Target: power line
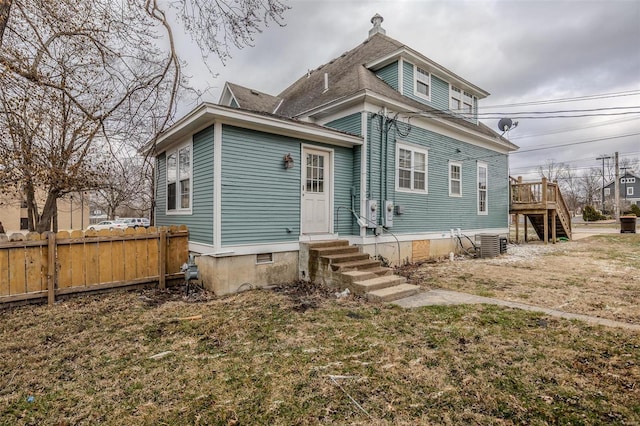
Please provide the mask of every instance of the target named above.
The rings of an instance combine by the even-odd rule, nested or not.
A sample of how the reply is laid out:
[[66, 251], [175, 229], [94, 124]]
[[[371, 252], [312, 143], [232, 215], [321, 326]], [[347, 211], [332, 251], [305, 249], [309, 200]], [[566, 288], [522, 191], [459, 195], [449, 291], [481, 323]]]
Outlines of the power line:
[[631, 90], [633, 91], [628, 91], [582, 96], [577, 97], [561, 98], [545, 100], [518, 103], [497, 105], [492, 105], [479, 107], [479, 109], [485, 109], [505, 107], [517, 107], [522, 106], [543, 105], [547, 104], [571, 102], [593, 100], [631, 96], [640, 95], [640, 90]]
[[573, 142], [567, 143], [548, 146], [544, 146], [535, 148], [531, 148], [526, 150], [519, 150], [511, 153], [511, 155], [536, 151], [574, 145], [584, 144], [602, 141], [622, 138], [624, 137], [635, 136], [640, 135], [640, 132], [634, 133], [623, 135], [614, 136], [602, 138]]
[[573, 127], [551, 131], [547, 132], [537, 133], [519, 136], [515, 136], [510, 138], [512, 140], [518, 140], [533, 137], [543, 136], [556, 134], [563, 133], [590, 128], [600, 127], [632, 121], [640, 119], [640, 117], [631, 117], [633, 118], [628, 118], [609, 120], [605, 122], [596, 123], [589, 125], [584, 125], [577, 127]]

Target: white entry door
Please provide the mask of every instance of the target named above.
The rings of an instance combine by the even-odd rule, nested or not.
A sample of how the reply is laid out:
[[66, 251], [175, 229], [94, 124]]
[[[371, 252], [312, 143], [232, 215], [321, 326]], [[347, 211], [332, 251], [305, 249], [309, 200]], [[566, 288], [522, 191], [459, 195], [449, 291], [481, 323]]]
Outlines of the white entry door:
[[331, 166], [330, 161], [331, 157], [329, 152], [319, 150], [304, 148], [303, 153], [302, 182], [301, 230], [302, 234], [308, 234], [329, 233], [331, 220], [331, 192]]

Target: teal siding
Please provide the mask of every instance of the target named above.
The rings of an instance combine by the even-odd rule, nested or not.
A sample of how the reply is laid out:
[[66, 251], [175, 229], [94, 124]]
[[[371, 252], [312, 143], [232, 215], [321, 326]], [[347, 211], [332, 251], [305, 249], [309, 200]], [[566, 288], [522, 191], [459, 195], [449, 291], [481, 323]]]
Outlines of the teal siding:
[[156, 188], [155, 201], [156, 206], [155, 209], [155, 222], [157, 226], [165, 226], [166, 224], [166, 171], [166, 153], [162, 153], [156, 157], [155, 180], [155, 190]]
[[334, 150], [334, 231], [342, 235], [352, 235], [356, 232], [354, 227], [357, 223], [349, 210], [356, 206], [355, 187], [352, 193], [352, 187], [354, 183], [354, 175], [353, 171], [354, 163], [354, 152], [352, 148], [338, 147], [328, 147]]
[[[392, 231], [396, 233], [445, 232], [452, 228], [472, 229], [506, 227], [508, 222], [508, 181], [507, 156], [413, 126], [409, 130], [403, 123], [398, 123], [398, 130], [392, 125], [388, 135], [380, 131], [380, 116], [372, 116], [371, 121], [370, 145], [372, 152], [372, 171], [369, 175], [369, 185], [370, 198], [378, 200], [392, 200], [394, 204], [404, 208], [404, 214], [395, 216]], [[416, 145], [428, 150], [428, 194], [399, 192], [395, 191], [395, 162], [396, 140]], [[477, 215], [477, 161], [487, 163], [489, 175], [488, 190], [488, 215]], [[448, 161], [457, 161], [462, 163], [462, 197], [448, 197]], [[380, 152], [386, 160], [380, 163]]]
[[404, 62], [403, 85], [404, 95], [414, 100], [440, 110], [446, 111], [449, 110], [449, 104], [448, 100], [449, 96], [449, 84], [431, 73], [431, 98], [429, 102], [427, 100], [414, 94], [414, 64], [408, 62]]
[[[300, 234], [300, 181], [301, 147], [300, 140], [224, 125], [223, 129], [222, 158], [222, 246], [246, 244], [297, 241]], [[289, 153], [295, 159], [294, 167], [290, 169], [283, 169], [283, 156]]]
[[[331, 146], [224, 125], [223, 129], [222, 204], [222, 246], [249, 244], [288, 242], [298, 241], [300, 233], [300, 202], [301, 184], [302, 144], [332, 149], [334, 153], [334, 231], [345, 234], [351, 233], [354, 221], [348, 217], [349, 213], [344, 209], [340, 209], [339, 224], [337, 212], [339, 206], [351, 207], [351, 187], [353, 183], [353, 149]], [[283, 156], [288, 153], [296, 160], [292, 169], [283, 169]]]
[[[428, 101], [423, 98], [414, 95], [414, 68], [413, 64], [404, 61], [403, 76], [403, 94], [408, 97], [414, 100], [442, 111], [450, 111], [449, 107], [450, 89], [449, 83], [432, 74], [431, 75], [431, 100]], [[474, 99], [474, 118], [464, 118], [471, 123], [477, 124], [477, 99]]]
[[165, 153], [160, 154], [157, 159], [156, 222], [158, 226], [185, 225], [189, 227], [189, 240], [206, 244], [213, 244], [213, 158], [214, 154], [213, 133], [213, 126], [193, 135], [193, 150], [192, 159], [193, 163], [192, 190], [192, 215], [166, 215], [166, 157]]
[[427, 105], [431, 105], [431, 103], [420, 97], [414, 95], [414, 64], [404, 61], [403, 64], [403, 95], [408, 97], [419, 102]]
[[362, 135], [362, 124], [361, 113], [355, 113], [350, 115], [337, 119], [325, 124], [325, 126], [341, 131], [360, 136]]
[[449, 111], [449, 83], [437, 77], [438, 76], [431, 75], [431, 106], [437, 109], [444, 111]]
[[397, 61], [390, 64], [376, 71], [376, 75], [396, 90], [399, 90], [398, 65]]

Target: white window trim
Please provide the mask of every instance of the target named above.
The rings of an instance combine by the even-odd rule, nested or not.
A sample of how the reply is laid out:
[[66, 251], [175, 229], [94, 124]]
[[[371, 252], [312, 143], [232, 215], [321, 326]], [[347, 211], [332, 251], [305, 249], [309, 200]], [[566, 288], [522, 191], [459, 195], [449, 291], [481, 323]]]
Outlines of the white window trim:
[[[432, 85], [431, 82], [431, 73], [424, 69], [419, 67], [414, 64], [413, 69], [414, 77], [413, 75], [414, 91], [414, 95], [425, 100], [430, 102], [431, 100]], [[427, 74], [427, 80], [425, 81], [428, 85], [429, 91], [428, 95], [426, 96], [418, 91], [418, 83], [419, 79], [418, 77], [419, 73], [417, 72], [419, 68]]]
[[[462, 197], [462, 162], [450, 161], [448, 165], [449, 185], [449, 196], [452, 197]], [[460, 184], [459, 189], [460, 187], [460, 192], [456, 194], [452, 192], [452, 181], [454, 180], [452, 176], [452, 169], [451, 171], [452, 166], [458, 166], [460, 171], [460, 176], [457, 180]]]
[[631, 187], [627, 187], [626, 191], [626, 195], [629, 196], [633, 196], [634, 194], [634, 188], [632, 185]]
[[[476, 201], [477, 213], [479, 215], [488, 215], [488, 210], [489, 178], [488, 167], [487, 163], [481, 162], [477, 162], [477, 170], [476, 189], [477, 197]], [[480, 178], [480, 171], [483, 167], [486, 171], [486, 187], [483, 191], [486, 193], [485, 202], [485, 211], [480, 211], [480, 193], [481, 191], [479, 186]]]
[[611, 189], [609, 188], [604, 188], [604, 196], [610, 196], [611, 194]]
[[[401, 192], [419, 194], [428, 194], [428, 173], [429, 169], [428, 158], [428, 150], [425, 148], [401, 142], [396, 142], [395, 173], [395, 188], [397, 192]], [[401, 188], [399, 185], [399, 153], [400, 149], [411, 151], [412, 155], [411, 164], [412, 164], [411, 181], [411, 189], [407, 188]], [[422, 153], [425, 157], [425, 189], [413, 189], [414, 181], [413, 169], [415, 162], [413, 157], [414, 153]]]
[[[193, 198], [194, 189], [193, 186], [193, 166], [194, 154], [192, 141], [190, 140], [189, 142], [175, 147], [165, 153], [165, 203], [165, 211], [166, 215], [188, 215], [192, 214]], [[180, 193], [179, 158], [179, 151], [185, 147], [189, 147], [190, 156], [189, 167], [189, 208], [179, 208], [181, 195]], [[168, 161], [169, 155], [176, 153], [176, 210], [169, 210], [168, 205], [168, 198], [169, 194], [168, 187], [169, 182]]]

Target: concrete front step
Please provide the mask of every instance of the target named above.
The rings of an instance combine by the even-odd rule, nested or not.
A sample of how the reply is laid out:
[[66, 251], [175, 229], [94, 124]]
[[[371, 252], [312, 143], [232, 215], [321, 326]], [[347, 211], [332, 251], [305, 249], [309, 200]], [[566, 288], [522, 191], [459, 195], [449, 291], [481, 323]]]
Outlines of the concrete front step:
[[369, 293], [373, 291], [391, 287], [397, 286], [406, 282], [406, 278], [400, 276], [394, 275], [389, 275], [387, 276], [377, 276], [374, 278], [353, 282], [351, 290], [356, 294], [360, 294]]
[[329, 247], [348, 246], [349, 246], [349, 242], [346, 240], [324, 240], [326, 241], [321, 241], [313, 242], [309, 243], [309, 248], [312, 249]]
[[379, 267], [380, 262], [374, 260], [368, 259], [366, 260], [362, 260], [346, 262], [336, 263], [331, 264], [331, 269], [334, 271], [345, 272], [345, 271], [370, 269]]
[[368, 272], [376, 274], [378, 276], [393, 275], [393, 269], [391, 268], [379, 266], [379, 261], [377, 266], [375, 267], [364, 269], [361, 270], [364, 272]]
[[339, 264], [357, 261], [367, 260], [371, 258], [368, 254], [357, 252], [352, 253], [343, 253], [339, 254], [323, 255], [322, 258], [328, 260], [330, 264]]
[[354, 282], [368, 280], [379, 276], [367, 268], [366, 270], [355, 270], [347, 271], [342, 273], [343, 282], [346, 284], [351, 284]]
[[345, 245], [341, 246], [332, 246], [328, 247], [312, 248], [309, 250], [311, 255], [314, 255], [319, 257], [323, 257], [327, 255], [339, 254], [348, 253], [360, 253], [358, 247]]
[[366, 297], [368, 301], [388, 302], [400, 299], [411, 296], [418, 293], [420, 288], [419, 286], [405, 283], [390, 287], [376, 290], [366, 293]]

